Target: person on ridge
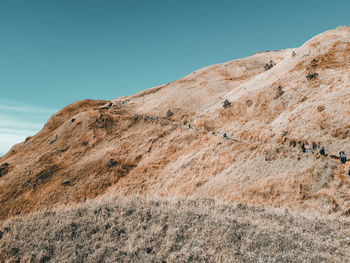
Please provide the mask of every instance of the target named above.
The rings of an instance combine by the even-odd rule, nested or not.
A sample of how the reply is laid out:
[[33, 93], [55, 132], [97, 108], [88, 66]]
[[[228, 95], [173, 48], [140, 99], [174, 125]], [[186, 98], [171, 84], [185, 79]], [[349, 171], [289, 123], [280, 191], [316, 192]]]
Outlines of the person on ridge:
[[302, 147], [302, 151], [307, 153], [312, 151], [312, 148], [310, 144], [306, 141], [305, 145], [303, 142]]
[[326, 157], [329, 155], [327, 153], [326, 155], [325, 149], [323, 146], [320, 151], [320, 155], [322, 155]]
[[340, 151], [339, 155], [341, 163], [344, 164], [346, 163], [347, 159], [346, 160], [346, 156], [344, 152], [345, 151]]

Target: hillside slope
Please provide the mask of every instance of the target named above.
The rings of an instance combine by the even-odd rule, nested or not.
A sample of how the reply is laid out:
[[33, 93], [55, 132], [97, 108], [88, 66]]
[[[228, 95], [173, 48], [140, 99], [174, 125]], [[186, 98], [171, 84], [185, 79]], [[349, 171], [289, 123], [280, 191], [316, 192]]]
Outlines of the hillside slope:
[[[324, 145], [330, 154], [338, 154], [341, 149], [350, 154], [350, 144], [347, 138], [350, 134], [350, 91], [349, 86], [350, 68], [350, 27], [341, 27], [316, 36], [299, 48], [259, 53], [250, 57], [204, 68], [176, 81], [127, 97], [119, 98], [110, 102], [87, 100], [73, 103], [52, 116], [41, 132], [14, 147], [0, 160], [0, 220], [19, 214], [25, 214], [44, 208], [51, 208], [59, 204], [79, 202], [105, 194], [116, 193], [126, 196], [137, 194], [148, 196], [187, 196], [212, 198], [268, 207], [286, 207], [299, 211], [350, 216], [350, 178], [347, 174], [348, 166], [339, 164], [337, 160], [317, 155], [317, 149]], [[316, 153], [305, 154], [300, 151], [300, 144], [306, 140], [313, 144]], [[226, 108], [222, 106], [226, 98], [229, 102]], [[229, 137], [223, 138], [224, 132]]]

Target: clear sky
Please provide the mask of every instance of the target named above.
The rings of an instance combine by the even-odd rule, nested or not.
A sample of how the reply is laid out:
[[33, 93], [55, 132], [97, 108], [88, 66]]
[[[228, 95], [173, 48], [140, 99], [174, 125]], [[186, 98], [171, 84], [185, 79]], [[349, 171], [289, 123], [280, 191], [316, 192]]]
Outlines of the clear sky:
[[338, 26], [350, 24], [350, 1], [326, 1], [236, 0], [123, 0], [0, 0], [0, 154], [6, 152], [11, 145], [38, 131], [54, 112], [75, 101], [87, 98], [96, 99], [112, 99], [173, 81], [205, 66], [248, 56], [260, 51], [298, 47], [315, 35]]

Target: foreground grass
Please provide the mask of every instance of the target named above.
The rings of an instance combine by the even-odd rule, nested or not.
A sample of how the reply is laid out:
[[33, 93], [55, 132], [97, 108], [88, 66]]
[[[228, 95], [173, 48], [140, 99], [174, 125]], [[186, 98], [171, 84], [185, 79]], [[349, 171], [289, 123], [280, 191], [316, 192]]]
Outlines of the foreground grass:
[[117, 198], [106, 201], [94, 201], [64, 209], [43, 212], [21, 218], [13, 218], [0, 225], [0, 262], [7, 262], [350, 262], [350, 221], [334, 219], [310, 219], [294, 216], [287, 213], [270, 212], [261, 208], [218, 203], [212, 200], [146, 200], [140, 199], [126, 200]]

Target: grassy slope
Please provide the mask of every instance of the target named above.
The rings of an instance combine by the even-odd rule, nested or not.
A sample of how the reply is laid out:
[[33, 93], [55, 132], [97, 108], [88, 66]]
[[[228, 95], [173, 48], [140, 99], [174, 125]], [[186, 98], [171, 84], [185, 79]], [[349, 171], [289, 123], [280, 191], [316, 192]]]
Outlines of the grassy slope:
[[[288, 50], [261, 53], [242, 59], [203, 68], [169, 84], [144, 91], [133, 96], [115, 99], [111, 102], [86, 100], [71, 104], [52, 116], [41, 132], [12, 148], [10, 152], [0, 159], [0, 165], [8, 165], [8, 171], [0, 177], [0, 221], [19, 214], [23, 215], [60, 204], [76, 203], [105, 194], [117, 192], [126, 196], [137, 194], [149, 196], [185, 196], [212, 198], [255, 205], [342, 216], [350, 216], [350, 189], [349, 164], [340, 165], [334, 160], [320, 157], [318, 153], [319, 147], [324, 146], [329, 154], [337, 154], [342, 150], [350, 154], [350, 96], [348, 84], [350, 77], [350, 27], [341, 27], [316, 36], [299, 48]], [[302, 154], [300, 146], [306, 139], [314, 146], [315, 154]], [[264, 65], [272, 59], [277, 64], [266, 72]], [[224, 109], [222, 103], [227, 98], [232, 105]], [[305, 77], [318, 72], [318, 77], [310, 80]], [[169, 118], [165, 116], [169, 108], [175, 114]], [[225, 131], [230, 139], [222, 138]]]
[[308, 219], [291, 215], [287, 213], [273, 212], [240, 204], [236, 205], [228, 205], [207, 199], [187, 200], [144, 200], [137, 199], [129, 200], [115, 198], [107, 201], [94, 201], [53, 212], [42, 212], [31, 216], [14, 218], [4, 222], [0, 228], [0, 261], [13, 262], [179, 262], [343, 262], [350, 262], [350, 221], [335, 219]]

